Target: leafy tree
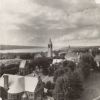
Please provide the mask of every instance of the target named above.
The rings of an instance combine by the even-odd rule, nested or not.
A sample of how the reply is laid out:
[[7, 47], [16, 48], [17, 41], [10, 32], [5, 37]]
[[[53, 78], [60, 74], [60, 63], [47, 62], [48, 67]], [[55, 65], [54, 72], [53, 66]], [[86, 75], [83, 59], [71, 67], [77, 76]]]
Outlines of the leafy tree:
[[35, 59], [32, 61], [32, 63], [34, 66], [32, 67], [37, 66], [38, 66], [39, 70], [41, 68], [44, 75], [47, 75], [48, 73], [48, 69], [51, 63], [52, 63], [52, 59], [46, 57], [43, 57]]
[[87, 77], [91, 74], [90, 73], [91, 66], [87, 63], [80, 62], [78, 66], [81, 68], [84, 79], [89, 78]]
[[72, 74], [73, 75], [69, 77], [69, 82], [70, 86], [68, 90], [68, 96], [69, 100], [74, 100], [80, 98], [81, 95], [83, 91], [83, 87], [82, 82], [79, 75], [77, 75], [79, 74], [75, 72]]
[[58, 68], [54, 73], [54, 80], [55, 82], [57, 78], [61, 76], [65, 73], [70, 74], [72, 71], [73, 73], [76, 67], [76, 64], [74, 62], [70, 61], [64, 61], [62, 67], [59, 67], [60, 66], [62, 65], [59, 65]]
[[51, 96], [52, 96], [53, 92], [53, 91], [55, 84], [50, 82], [51, 81], [48, 81], [45, 86], [45, 88], [49, 89], [48, 90], [46, 95]]
[[48, 81], [45, 86], [47, 89], [54, 89], [54, 83], [52, 83], [49, 81]]
[[53, 65], [48, 68], [49, 74], [49, 76], [53, 76], [54, 75], [55, 67]]
[[82, 55], [80, 59], [80, 62], [89, 64], [91, 66], [89, 67], [95, 69], [96, 67], [96, 62], [94, 61], [94, 57], [91, 55], [87, 53], [83, 55]]
[[73, 73], [69, 75], [65, 74], [57, 78], [55, 85], [54, 94], [54, 96], [55, 100], [68, 100], [66, 99], [70, 100], [74, 100], [80, 98], [81, 94], [83, 90], [82, 82], [78, 74], [74, 72], [75, 73]]
[[64, 73], [64, 68], [58, 68], [54, 73], [54, 80], [56, 83], [57, 78], [63, 75]]
[[72, 71], [74, 71], [76, 67], [76, 64], [74, 62], [70, 61], [64, 61], [63, 63], [63, 67], [71, 68], [69, 69]]
[[68, 76], [67, 75], [63, 75], [59, 77], [58, 77], [55, 84], [54, 93], [53, 91], [53, 96], [55, 100], [67, 100], [68, 86], [69, 88], [68, 80]]

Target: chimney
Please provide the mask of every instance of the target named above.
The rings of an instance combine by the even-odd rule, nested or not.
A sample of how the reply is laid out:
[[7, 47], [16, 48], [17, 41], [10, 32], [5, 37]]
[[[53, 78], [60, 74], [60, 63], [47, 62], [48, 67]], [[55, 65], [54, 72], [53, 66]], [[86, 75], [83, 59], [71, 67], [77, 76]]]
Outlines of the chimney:
[[8, 75], [4, 75], [3, 78], [4, 76], [4, 87], [7, 91], [9, 89], [8, 78], [9, 78]]
[[41, 84], [42, 80], [40, 76], [39, 77], [38, 75], [38, 80]]

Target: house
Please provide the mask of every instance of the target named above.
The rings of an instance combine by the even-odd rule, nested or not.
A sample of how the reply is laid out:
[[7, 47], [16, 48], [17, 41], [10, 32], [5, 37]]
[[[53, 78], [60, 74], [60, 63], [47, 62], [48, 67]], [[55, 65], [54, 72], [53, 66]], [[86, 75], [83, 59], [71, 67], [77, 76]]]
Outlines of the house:
[[27, 60], [22, 60], [19, 66], [19, 75], [20, 75], [24, 76], [29, 74], [30, 72], [29, 64]]
[[43, 89], [43, 84], [40, 78], [36, 77], [23, 76], [15, 75], [8, 74], [4, 74], [0, 79], [0, 98], [1, 96], [2, 100], [6, 100], [4, 99], [9, 100], [40, 100], [41, 97], [41, 100], [42, 100], [43, 91], [44, 87]]

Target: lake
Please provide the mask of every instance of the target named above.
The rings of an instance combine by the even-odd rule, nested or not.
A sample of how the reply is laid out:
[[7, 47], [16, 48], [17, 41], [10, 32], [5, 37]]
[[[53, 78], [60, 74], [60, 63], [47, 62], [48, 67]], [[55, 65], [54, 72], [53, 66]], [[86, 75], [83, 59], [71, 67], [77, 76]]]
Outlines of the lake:
[[0, 53], [32, 53], [39, 52], [43, 52], [47, 51], [47, 48], [33, 48], [29, 49], [16, 49], [4, 50], [0, 50]]

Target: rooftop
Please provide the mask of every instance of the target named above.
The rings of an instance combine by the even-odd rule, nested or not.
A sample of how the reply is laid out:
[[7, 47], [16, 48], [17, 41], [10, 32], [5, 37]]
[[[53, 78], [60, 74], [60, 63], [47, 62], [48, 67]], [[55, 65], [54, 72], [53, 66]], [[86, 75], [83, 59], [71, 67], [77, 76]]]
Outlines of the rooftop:
[[[36, 87], [38, 83], [38, 78], [36, 77], [23, 76], [15, 75], [6, 74], [7, 75], [9, 76], [9, 80], [8, 85], [9, 83], [9, 88], [8, 93], [20, 93], [25, 91], [34, 92]], [[5, 74], [3, 75], [0, 79], [0, 86], [3, 87], [4, 87], [4, 78], [3, 77]]]
[[20, 64], [19, 68], [25, 68], [26, 63], [27, 61], [26, 60], [22, 60]]

